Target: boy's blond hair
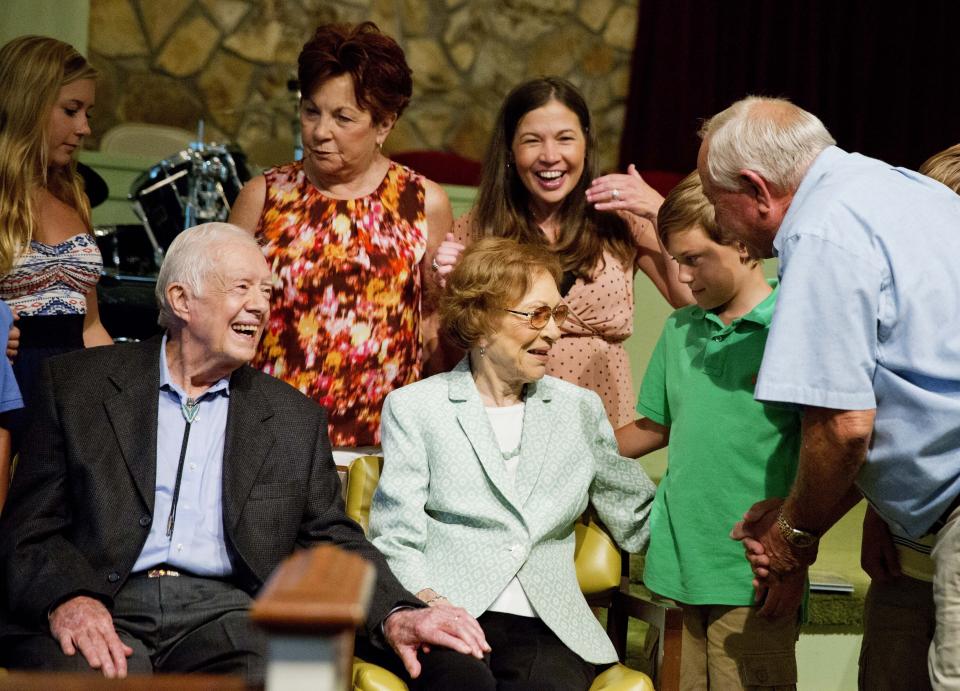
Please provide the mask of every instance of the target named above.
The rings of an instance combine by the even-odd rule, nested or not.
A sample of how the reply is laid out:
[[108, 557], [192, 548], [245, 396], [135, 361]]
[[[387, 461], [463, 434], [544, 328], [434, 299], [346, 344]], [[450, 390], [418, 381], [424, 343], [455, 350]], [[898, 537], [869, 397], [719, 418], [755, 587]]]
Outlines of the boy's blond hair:
[[956, 144], [946, 149], [933, 155], [920, 166], [919, 172], [944, 184], [960, 194], [960, 144]]
[[[668, 236], [673, 233], [688, 230], [694, 227], [700, 227], [714, 243], [725, 245], [735, 245], [739, 243], [734, 236], [717, 225], [713, 206], [704, 194], [699, 174], [695, 171], [683, 179], [680, 183], [669, 192], [658, 212], [657, 226], [661, 241], [666, 245]], [[750, 258], [758, 262], [760, 258], [751, 254]]]

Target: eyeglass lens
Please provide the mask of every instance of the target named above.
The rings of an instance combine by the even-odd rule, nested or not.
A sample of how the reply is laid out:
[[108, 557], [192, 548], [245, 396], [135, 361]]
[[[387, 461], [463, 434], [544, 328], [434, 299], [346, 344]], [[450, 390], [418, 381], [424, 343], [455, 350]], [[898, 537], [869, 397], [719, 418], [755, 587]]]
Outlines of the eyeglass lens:
[[565, 304], [560, 304], [552, 309], [545, 305], [538, 308], [530, 314], [530, 324], [535, 328], [543, 328], [548, 322], [552, 313], [554, 319], [558, 326], [562, 324], [566, 319], [570, 310]]

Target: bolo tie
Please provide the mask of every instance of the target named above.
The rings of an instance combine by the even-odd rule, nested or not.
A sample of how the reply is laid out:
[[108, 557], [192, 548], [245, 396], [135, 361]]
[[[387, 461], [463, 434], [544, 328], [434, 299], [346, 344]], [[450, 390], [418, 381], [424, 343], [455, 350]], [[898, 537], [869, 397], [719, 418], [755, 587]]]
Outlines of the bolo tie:
[[166, 537], [171, 538], [174, 528], [177, 506], [182, 479], [186, 452], [192, 423], [197, 419], [199, 408], [199, 399], [187, 398], [186, 401], [182, 401], [180, 405], [181, 411], [186, 422], [181, 447], [170, 513], [167, 523]]

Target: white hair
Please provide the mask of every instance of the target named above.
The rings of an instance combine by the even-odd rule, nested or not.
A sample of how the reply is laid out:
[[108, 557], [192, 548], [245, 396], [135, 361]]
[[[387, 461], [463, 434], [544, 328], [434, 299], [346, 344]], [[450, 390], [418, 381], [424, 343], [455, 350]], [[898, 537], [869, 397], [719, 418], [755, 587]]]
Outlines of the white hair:
[[809, 166], [822, 151], [836, 142], [821, 121], [814, 115], [782, 98], [748, 96], [732, 105], [704, 123], [699, 132], [700, 137], [708, 143], [706, 168], [711, 181], [723, 190], [738, 191], [744, 187], [739, 171], [746, 169], [757, 173], [782, 191], [795, 191]]
[[180, 321], [173, 311], [167, 295], [167, 288], [174, 283], [184, 284], [196, 296], [202, 295], [206, 281], [215, 270], [221, 253], [237, 245], [248, 245], [260, 250], [259, 246], [252, 234], [230, 223], [213, 222], [203, 224], [184, 230], [174, 239], [166, 253], [158, 275], [155, 292], [159, 308], [158, 325], [167, 328], [179, 326]]

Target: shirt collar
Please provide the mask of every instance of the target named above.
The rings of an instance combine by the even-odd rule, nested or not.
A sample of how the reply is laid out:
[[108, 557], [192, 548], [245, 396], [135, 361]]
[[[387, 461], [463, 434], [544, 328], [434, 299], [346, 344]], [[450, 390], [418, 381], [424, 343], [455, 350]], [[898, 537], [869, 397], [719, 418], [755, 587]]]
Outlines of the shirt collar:
[[712, 322], [724, 329], [734, 330], [740, 323], [747, 321], [755, 323], [765, 327], [771, 322], [778, 291], [778, 279], [766, 279], [772, 289], [771, 293], [746, 314], [732, 321], [729, 325], [725, 324], [713, 313], [696, 306], [691, 310], [691, 315], [697, 319], [704, 319]]
[[[160, 365], [159, 388], [160, 390], [176, 392], [180, 398], [187, 398], [185, 393], [171, 378], [168, 367], [165, 347], [168, 339], [168, 333], [164, 333], [161, 344], [160, 353]], [[225, 396], [229, 396], [229, 377], [219, 379], [200, 396], [203, 397], [216, 395], [221, 393]]]
[[789, 228], [796, 210], [801, 208], [806, 198], [816, 186], [822, 176], [829, 172], [839, 160], [850, 154], [837, 146], [829, 146], [816, 157], [806, 172], [791, 201], [790, 206], [782, 221], [773, 241], [774, 255], [779, 257], [783, 243], [787, 240], [784, 230]]

